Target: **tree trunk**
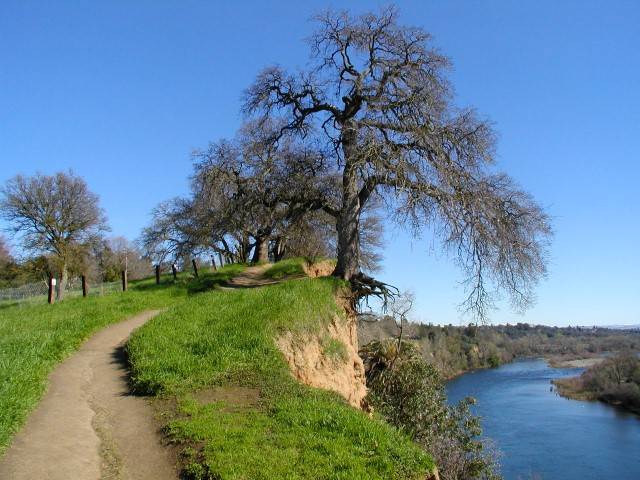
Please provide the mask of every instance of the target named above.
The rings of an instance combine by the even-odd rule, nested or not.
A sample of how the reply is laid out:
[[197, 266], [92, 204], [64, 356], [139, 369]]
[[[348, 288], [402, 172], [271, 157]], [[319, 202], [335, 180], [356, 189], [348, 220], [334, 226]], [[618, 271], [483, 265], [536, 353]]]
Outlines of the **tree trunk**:
[[57, 287], [57, 300], [61, 300], [64, 298], [66, 286], [68, 279], [68, 274], [66, 262], [64, 262], [61, 267], [61, 272], [59, 280]]
[[354, 161], [357, 145], [357, 137], [355, 128], [348, 126], [343, 126], [342, 144], [345, 160], [345, 168], [343, 174], [342, 205], [337, 224], [338, 241], [337, 250], [337, 264], [333, 275], [344, 279], [349, 280], [360, 272], [360, 256], [359, 223], [361, 211], [357, 171]]
[[286, 251], [285, 243], [285, 239], [281, 237], [278, 237], [275, 242], [274, 251], [274, 259], [276, 262], [282, 260]]
[[269, 261], [268, 251], [269, 243], [269, 237], [261, 237], [256, 237], [256, 241], [253, 254], [252, 263], [265, 263]]
[[355, 199], [352, 197], [345, 198], [346, 203], [343, 207], [337, 222], [338, 243], [337, 248], [337, 264], [333, 275], [344, 279], [349, 280], [360, 272], [359, 259], [360, 254], [359, 235], [359, 220], [360, 212], [357, 203], [358, 199], [356, 194]]
[[238, 261], [241, 263], [246, 263], [248, 259], [249, 255], [250, 245], [249, 236], [244, 232], [241, 238], [238, 243]]

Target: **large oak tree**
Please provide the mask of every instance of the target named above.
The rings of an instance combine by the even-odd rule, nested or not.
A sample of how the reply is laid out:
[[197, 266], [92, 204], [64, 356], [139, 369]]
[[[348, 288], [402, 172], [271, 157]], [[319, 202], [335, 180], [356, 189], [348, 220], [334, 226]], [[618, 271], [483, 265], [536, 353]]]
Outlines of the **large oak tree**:
[[545, 250], [551, 231], [544, 211], [504, 173], [496, 171], [494, 165], [495, 135], [489, 123], [481, 118], [470, 108], [458, 108], [453, 102], [453, 91], [446, 74], [451, 61], [433, 47], [430, 35], [422, 29], [398, 25], [396, 9], [390, 8], [378, 13], [353, 16], [345, 12], [328, 12], [317, 17], [318, 28], [309, 41], [312, 50], [308, 69], [291, 73], [277, 66], [265, 68], [246, 92], [245, 110], [247, 114], [266, 121], [283, 123], [281, 134], [297, 134], [306, 139], [323, 140], [332, 150], [332, 168], [340, 177], [341, 189], [337, 202], [326, 201], [322, 207], [335, 217], [338, 235], [336, 276], [355, 281], [362, 278], [360, 260], [360, 224], [363, 211], [374, 195], [385, 200], [389, 215], [417, 232], [428, 229], [440, 239], [445, 249], [452, 252], [464, 270], [469, 287], [465, 306], [480, 315], [484, 315], [495, 288], [507, 291], [516, 307], [525, 307], [532, 298], [532, 287], [545, 271]]

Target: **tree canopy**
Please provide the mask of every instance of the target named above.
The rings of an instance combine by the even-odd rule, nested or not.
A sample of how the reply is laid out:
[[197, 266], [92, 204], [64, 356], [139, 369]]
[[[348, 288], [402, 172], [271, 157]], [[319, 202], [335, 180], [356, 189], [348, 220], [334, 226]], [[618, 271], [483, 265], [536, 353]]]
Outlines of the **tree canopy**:
[[334, 231], [333, 218], [316, 205], [318, 198], [336, 194], [336, 181], [322, 173], [322, 152], [302, 143], [282, 142], [277, 147], [268, 140], [270, 136], [264, 127], [257, 128], [255, 124], [246, 124], [233, 140], [222, 139], [194, 153], [194, 173], [191, 180], [191, 195], [187, 198], [178, 198], [163, 203], [155, 209], [153, 224], [144, 230], [142, 241], [146, 250], [158, 257], [177, 257], [184, 253], [198, 254], [206, 251], [220, 253], [229, 259], [247, 262], [252, 251], [251, 261], [266, 262], [270, 257], [278, 260], [285, 255], [322, 256], [331, 254], [331, 236]]
[[321, 143], [331, 155], [324, 155], [322, 170], [339, 178], [338, 197], [319, 197], [315, 205], [335, 217], [337, 229], [337, 264], [335, 275], [355, 282], [362, 281], [360, 251], [361, 218], [367, 204], [377, 197], [383, 200], [389, 217], [410, 229], [417, 235], [427, 230], [436, 236], [462, 267], [469, 290], [464, 306], [482, 318], [497, 292], [507, 292], [515, 307], [524, 308], [533, 300], [533, 287], [546, 270], [546, 248], [551, 232], [548, 219], [542, 208], [506, 174], [496, 170], [494, 164], [496, 136], [489, 122], [483, 119], [471, 108], [455, 106], [453, 91], [446, 74], [451, 62], [433, 46], [431, 36], [421, 28], [398, 25], [396, 9], [390, 7], [378, 13], [353, 16], [346, 12], [327, 12], [316, 17], [317, 29], [310, 39], [310, 66], [293, 74], [277, 66], [265, 68], [245, 92], [244, 113], [257, 120], [282, 126], [272, 140], [277, 143], [283, 136], [296, 135], [305, 141]]
[[10, 250], [5, 238], [0, 235], [0, 267], [4, 267], [7, 264], [13, 261], [13, 258], [11, 254]]
[[29, 177], [18, 175], [8, 181], [1, 192], [0, 213], [9, 223], [9, 229], [19, 236], [25, 249], [35, 254], [49, 253], [56, 259], [60, 275], [58, 295], [62, 298], [70, 263], [76, 261], [85, 253], [90, 243], [100, 236], [103, 231], [107, 230], [106, 219], [103, 210], [99, 207], [97, 195], [90, 191], [85, 181], [72, 173], [59, 172], [51, 176], [40, 174]]

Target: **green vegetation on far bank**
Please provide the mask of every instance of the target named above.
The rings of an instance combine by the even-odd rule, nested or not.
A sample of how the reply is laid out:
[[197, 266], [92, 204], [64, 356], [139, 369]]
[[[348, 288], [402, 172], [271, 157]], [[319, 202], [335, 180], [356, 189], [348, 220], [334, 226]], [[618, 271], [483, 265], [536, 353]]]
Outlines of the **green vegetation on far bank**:
[[127, 292], [114, 293], [100, 297], [96, 296], [69, 298], [53, 305], [41, 304], [7, 304], [0, 306], [0, 454], [6, 449], [10, 441], [45, 392], [48, 375], [56, 365], [78, 349], [83, 342], [99, 329], [130, 317], [144, 310], [168, 307], [185, 299], [192, 291], [223, 282], [232, 274], [237, 274], [244, 266], [232, 265], [213, 273], [204, 274], [195, 280], [188, 274], [180, 274], [176, 283], [170, 276], [163, 276], [161, 284], [156, 286], [154, 279], [132, 282]]
[[561, 395], [570, 398], [580, 400], [599, 400], [628, 410], [640, 415], [640, 358], [636, 355], [629, 353], [624, 353], [606, 359], [590, 367], [578, 377], [559, 379], [553, 381]]
[[[514, 325], [444, 326], [409, 323], [405, 325], [403, 337], [415, 344], [422, 355], [430, 364], [434, 365], [445, 378], [450, 378], [471, 370], [483, 368], [493, 368], [518, 358], [533, 357], [544, 357], [552, 360], [552, 366], [561, 360], [569, 360], [594, 357], [606, 352], [640, 351], [640, 331], [624, 331], [601, 328], [571, 327], [556, 327], [519, 323]], [[360, 344], [364, 345], [373, 340], [382, 340], [398, 335], [398, 328], [393, 319], [387, 317], [377, 322], [360, 322], [359, 329]]]
[[432, 459], [404, 434], [380, 420], [351, 407], [337, 394], [305, 386], [294, 380], [284, 359], [274, 343], [274, 338], [286, 331], [316, 333], [339, 312], [335, 302], [335, 293], [342, 283], [333, 278], [291, 280], [272, 286], [204, 293], [163, 313], [135, 332], [128, 345], [134, 387], [141, 393], [157, 395], [166, 433], [171, 441], [181, 446], [185, 474], [188, 478], [261, 479], [425, 479], [433, 469]]

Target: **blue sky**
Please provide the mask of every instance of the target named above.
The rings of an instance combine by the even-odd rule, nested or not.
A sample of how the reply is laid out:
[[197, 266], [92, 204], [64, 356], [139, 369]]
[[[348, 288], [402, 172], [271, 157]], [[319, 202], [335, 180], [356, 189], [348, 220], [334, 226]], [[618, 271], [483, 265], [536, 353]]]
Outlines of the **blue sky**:
[[[311, 14], [339, 2], [229, 2], [181, 1], [39, 2], [4, 0], [0, 4], [0, 183], [18, 173], [51, 172], [70, 168], [85, 178], [107, 212], [114, 235], [136, 238], [152, 207], [162, 200], [185, 192], [191, 167], [190, 151], [220, 137], [231, 136], [242, 121], [239, 112], [241, 94], [261, 68], [274, 62], [292, 68], [305, 66], [308, 52], [303, 40], [312, 31]], [[523, 316], [513, 314], [505, 304], [491, 316], [493, 321], [573, 325], [640, 323], [640, 203], [638, 199], [640, 120], [640, 1], [440, 1], [397, 1], [403, 23], [422, 26], [433, 34], [436, 44], [455, 62], [451, 75], [460, 105], [473, 105], [494, 123], [499, 134], [498, 163], [543, 204], [552, 217], [556, 235], [552, 246], [549, 278], [538, 287], [538, 304]], [[428, 238], [414, 240], [401, 230], [389, 228], [382, 279], [417, 294], [416, 320], [459, 324], [463, 319], [455, 306], [463, 299], [459, 272]], [[352, 11], [371, 10], [384, 2], [349, 2]]]

